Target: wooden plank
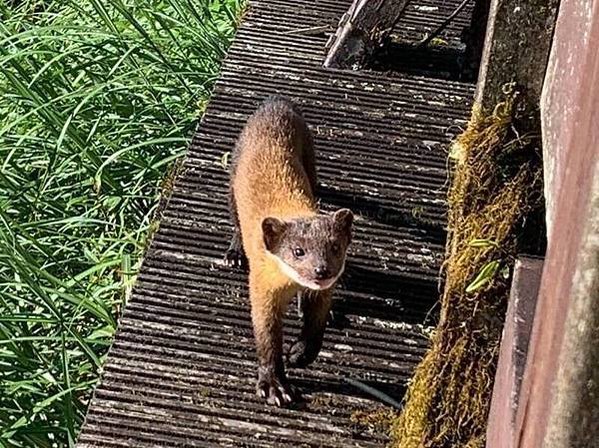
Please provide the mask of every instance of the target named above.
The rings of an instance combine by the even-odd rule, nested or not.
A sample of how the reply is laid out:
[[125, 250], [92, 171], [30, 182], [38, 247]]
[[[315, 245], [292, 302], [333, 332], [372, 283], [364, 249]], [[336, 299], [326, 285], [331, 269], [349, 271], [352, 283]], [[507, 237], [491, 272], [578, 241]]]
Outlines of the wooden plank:
[[516, 441], [516, 417], [520, 394], [521, 383], [524, 371], [542, 272], [543, 260], [536, 258], [522, 257], [515, 263], [513, 280], [502, 338], [498, 364], [495, 380], [487, 431], [487, 448], [514, 448]]
[[401, 16], [409, 0], [354, 0], [347, 13], [342, 16], [336, 33], [327, 45], [330, 49], [324, 63], [326, 68], [359, 69], [364, 67], [372, 56], [375, 50], [379, 47]]

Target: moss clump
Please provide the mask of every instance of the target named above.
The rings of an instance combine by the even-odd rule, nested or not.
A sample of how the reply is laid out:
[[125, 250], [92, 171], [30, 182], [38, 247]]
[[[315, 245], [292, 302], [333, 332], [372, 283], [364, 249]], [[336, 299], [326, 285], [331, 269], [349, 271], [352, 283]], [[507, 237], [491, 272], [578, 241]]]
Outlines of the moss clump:
[[510, 269], [520, 246], [518, 237], [522, 235], [523, 224], [533, 212], [537, 213], [542, 205], [542, 179], [539, 135], [517, 133], [512, 121], [515, 99], [511, 97], [498, 106], [493, 113], [486, 115], [475, 107], [468, 128], [455, 141], [451, 154], [456, 163], [449, 195], [448, 235], [447, 256], [443, 269], [445, 276], [445, 289], [442, 297], [440, 322], [432, 338], [432, 346], [417, 369], [406, 396], [405, 408], [392, 427], [393, 447], [410, 448], [423, 447], [484, 448], [486, 424], [510, 282]]
[[389, 435], [391, 427], [398, 416], [398, 412], [394, 409], [382, 406], [368, 410], [358, 410], [353, 412], [350, 417], [350, 420], [353, 426], [363, 431], [380, 434]]

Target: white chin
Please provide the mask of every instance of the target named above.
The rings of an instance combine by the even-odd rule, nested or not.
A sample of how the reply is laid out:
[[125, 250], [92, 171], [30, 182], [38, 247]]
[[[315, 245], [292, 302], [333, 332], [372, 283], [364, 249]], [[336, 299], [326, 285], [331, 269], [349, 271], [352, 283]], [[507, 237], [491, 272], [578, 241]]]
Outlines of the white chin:
[[333, 286], [337, 278], [333, 278], [326, 281], [320, 282], [302, 279], [298, 279], [297, 283], [309, 289], [319, 291], [328, 289]]
[[340, 276], [343, 271], [343, 268], [336, 277], [323, 281], [317, 281], [309, 279], [306, 279], [299, 275], [300, 274], [276, 256], [270, 255], [275, 258], [279, 265], [282, 271], [291, 279], [301, 286], [312, 290], [319, 291], [328, 289], [332, 287]]

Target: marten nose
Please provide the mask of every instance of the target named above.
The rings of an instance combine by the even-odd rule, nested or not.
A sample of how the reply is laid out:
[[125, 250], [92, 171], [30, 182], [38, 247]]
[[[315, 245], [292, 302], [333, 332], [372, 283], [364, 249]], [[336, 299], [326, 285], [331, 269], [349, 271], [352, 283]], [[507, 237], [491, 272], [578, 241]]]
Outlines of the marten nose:
[[319, 266], [315, 268], [315, 272], [316, 278], [320, 280], [328, 278], [330, 274], [329, 270], [324, 266]]

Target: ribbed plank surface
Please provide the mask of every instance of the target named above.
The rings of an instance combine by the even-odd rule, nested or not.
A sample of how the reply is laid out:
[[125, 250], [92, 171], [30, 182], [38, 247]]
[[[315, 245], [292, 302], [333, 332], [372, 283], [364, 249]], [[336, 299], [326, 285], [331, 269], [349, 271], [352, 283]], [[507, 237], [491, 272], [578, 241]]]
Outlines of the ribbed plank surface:
[[[125, 313], [77, 446], [81, 447], [299, 447], [382, 447], [386, 438], [350, 422], [352, 412], [378, 409], [378, 404], [344, 382], [343, 378], [359, 379], [399, 399], [414, 367], [428, 345], [422, 325], [437, 296], [437, 274], [445, 243], [446, 145], [466, 122], [473, 91], [473, 85], [409, 75], [328, 71], [321, 68], [327, 34], [312, 30], [337, 23], [350, 1], [269, 0], [252, 2], [225, 64], [213, 98], [190, 147], [184, 170], [179, 176]], [[290, 371], [290, 378], [304, 392], [305, 402], [295, 409], [279, 409], [267, 406], [254, 396], [255, 364], [245, 273], [225, 268], [220, 261], [231, 233], [226, 197], [228, 174], [221, 164], [223, 154], [230, 151], [246, 118], [266, 96], [282, 93], [299, 103], [314, 133], [323, 210], [349, 205], [358, 217], [346, 275], [335, 299], [336, 321], [327, 331], [324, 347], [317, 362], [310, 369]], [[407, 38], [418, 39], [458, 3], [422, 0], [411, 7], [403, 22]], [[286, 323], [287, 339], [300, 330], [293, 307]], [[465, 23], [463, 19], [450, 29], [449, 36]]]

